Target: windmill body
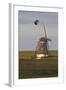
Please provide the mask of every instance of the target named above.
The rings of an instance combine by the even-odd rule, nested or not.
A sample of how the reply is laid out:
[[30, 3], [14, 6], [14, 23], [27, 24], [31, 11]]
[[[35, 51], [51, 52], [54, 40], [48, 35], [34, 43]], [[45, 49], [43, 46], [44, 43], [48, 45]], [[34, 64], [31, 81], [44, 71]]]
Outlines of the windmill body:
[[48, 56], [47, 49], [47, 39], [45, 37], [41, 37], [38, 43], [36, 50], [36, 55], [37, 59], [39, 59], [43, 57]]

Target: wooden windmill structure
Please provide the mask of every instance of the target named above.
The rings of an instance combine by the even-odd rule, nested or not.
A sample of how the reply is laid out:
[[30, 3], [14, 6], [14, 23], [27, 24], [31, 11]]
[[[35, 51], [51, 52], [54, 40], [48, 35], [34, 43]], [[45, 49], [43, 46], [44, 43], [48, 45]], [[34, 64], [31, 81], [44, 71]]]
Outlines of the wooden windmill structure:
[[[38, 59], [45, 58], [43, 57], [48, 57], [48, 49], [47, 44], [48, 46], [48, 41], [52, 41], [51, 40], [47, 38], [46, 29], [45, 30], [45, 25], [43, 23], [44, 31], [42, 33], [37, 45], [35, 53], [35, 57]], [[39, 21], [40, 20], [37, 20], [33, 23], [36, 25], [38, 25]]]

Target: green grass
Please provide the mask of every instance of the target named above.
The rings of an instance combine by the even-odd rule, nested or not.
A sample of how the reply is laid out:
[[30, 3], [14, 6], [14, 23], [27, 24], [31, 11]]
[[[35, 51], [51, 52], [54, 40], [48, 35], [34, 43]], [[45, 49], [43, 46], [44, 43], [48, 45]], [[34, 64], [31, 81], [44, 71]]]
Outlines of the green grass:
[[[38, 60], [36, 58], [32, 58], [32, 57], [34, 54], [34, 52], [30, 53], [31, 52], [22, 52], [20, 53], [19, 54], [19, 79], [32, 78], [39, 78], [44, 77], [42, 78], [47, 77], [58, 77], [58, 57], [55, 53], [55, 55], [54, 57], [52, 53], [48, 58], [45, 58]], [[20, 55], [21, 53], [21, 57]]]
[[[35, 56], [35, 51], [19, 51], [19, 59], [33, 59], [31, 58]], [[58, 51], [56, 50], [50, 50], [52, 51], [48, 51], [48, 55], [51, 56], [58, 56]]]

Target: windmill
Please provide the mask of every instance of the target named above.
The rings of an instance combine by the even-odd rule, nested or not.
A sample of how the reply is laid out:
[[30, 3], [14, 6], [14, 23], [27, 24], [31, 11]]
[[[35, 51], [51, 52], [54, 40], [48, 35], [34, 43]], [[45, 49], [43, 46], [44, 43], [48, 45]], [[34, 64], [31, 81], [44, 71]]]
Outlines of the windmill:
[[[40, 59], [44, 57], [48, 57], [48, 46], [47, 48], [48, 44], [48, 41], [52, 41], [48, 38], [47, 37], [47, 32], [46, 34], [45, 24], [43, 24], [43, 26], [44, 30], [42, 34], [45, 34], [41, 36], [39, 40], [36, 48], [35, 55], [37, 59]], [[37, 25], [38, 25], [39, 21], [40, 20], [35, 20], [34, 24]]]

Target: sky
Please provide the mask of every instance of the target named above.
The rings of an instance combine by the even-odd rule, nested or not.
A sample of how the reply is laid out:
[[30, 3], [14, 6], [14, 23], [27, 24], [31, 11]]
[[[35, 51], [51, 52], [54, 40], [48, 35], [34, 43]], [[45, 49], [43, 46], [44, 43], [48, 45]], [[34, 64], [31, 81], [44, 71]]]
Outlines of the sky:
[[[49, 40], [48, 45], [50, 50], [57, 50], [58, 48], [58, 13], [54, 12], [42, 12], [28, 11], [19, 11], [18, 14], [18, 43], [19, 51], [30, 50], [35, 50], [38, 42], [41, 36], [42, 37], [44, 34], [44, 26], [45, 26], [47, 37], [51, 39], [53, 41], [50, 42]], [[38, 25], [34, 25], [34, 21], [38, 19], [39, 20], [39, 24]]]

